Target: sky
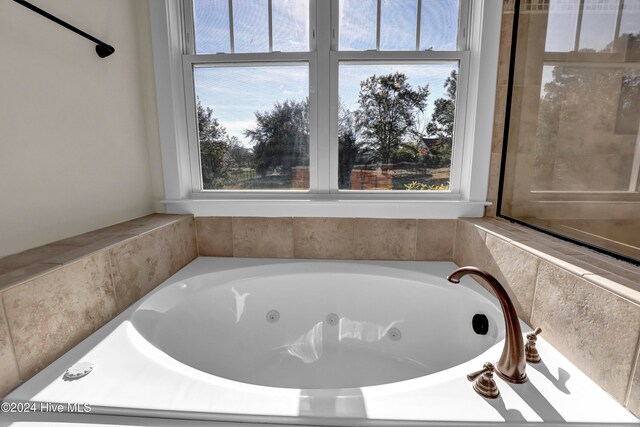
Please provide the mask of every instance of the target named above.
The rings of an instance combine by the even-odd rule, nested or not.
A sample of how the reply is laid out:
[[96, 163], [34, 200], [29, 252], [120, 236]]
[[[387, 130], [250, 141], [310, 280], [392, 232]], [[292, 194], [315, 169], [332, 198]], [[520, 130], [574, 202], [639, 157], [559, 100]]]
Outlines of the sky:
[[[194, 75], [196, 94], [204, 106], [212, 108], [215, 115], [231, 136], [236, 136], [247, 147], [251, 142], [243, 135], [243, 131], [254, 126], [254, 112], [269, 110], [275, 103], [291, 99], [302, 100], [309, 95], [308, 64], [288, 66], [260, 66], [196, 68]], [[445, 96], [444, 81], [457, 66], [456, 61], [444, 64], [415, 65], [341, 65], [339, 75], [339, 93], [342, 103], [355, 110], [361, 81], [372, 75], [388, 74], [396, 71], [405, 72], [412, 87], [429, 85], [430, 93], [425, 118], [431, 118], [434, 100]], [[308, 51], [309, 39], [309, 0], [272, 0], [273, 51]], [[195, 0], [196, 53], [230, 53], [230, 40], [228, 0]], [[268, 0], [233, 0], [234, 32], [234, 52], [268, 52]], [[376, 0], [342, 0], [340, 4], [340, 50], [362, 50], [375, 49], [376, 27]], [[417, 0], [381, 0], [381, 50], [416, 50]], [[458, 12], [456, 0], [423, 0], [423, 15], [421, 21], [420, 49], [455, 50]]]

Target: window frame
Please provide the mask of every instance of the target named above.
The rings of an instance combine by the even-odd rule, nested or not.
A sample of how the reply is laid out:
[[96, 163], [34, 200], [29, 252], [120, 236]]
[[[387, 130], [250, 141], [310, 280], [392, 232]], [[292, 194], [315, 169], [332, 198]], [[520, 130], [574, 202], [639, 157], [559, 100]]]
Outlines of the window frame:
[[[468, 18], [461, 26], [459, 41], [466, 50], [450, 51], [336, 51], [339, 38], [337, 0], [310, 0], [310, 52], [291, 52], [194, 54], [192, 0], [165, 0], [150, 2], [151, 21], [163, 167], [165, 180], [165, 204], [168, 212], [208, 215], [252, 215], [356, 216], [445, 218], [483, 215], [486, 198], [496, 82], [499, 33], [502, 5], [462, 0], [460, 8]], [[374, 63], [388, 62], [399, 63], [431, 62], [459, 61], [459, 73], [450, 190], [445, 192], [370, 190], [338, 190], [338, 113], [338, 66], [339, 62]], [[193, 66], [261, 64], [309, 63], [310, 139], [310, 190], [202, 190], [201, 171], [196, 126]], [[491, 108], [482, 108], [477, 104], [482, 98]], [[162, 67], [170, 68], [169, 74]]]

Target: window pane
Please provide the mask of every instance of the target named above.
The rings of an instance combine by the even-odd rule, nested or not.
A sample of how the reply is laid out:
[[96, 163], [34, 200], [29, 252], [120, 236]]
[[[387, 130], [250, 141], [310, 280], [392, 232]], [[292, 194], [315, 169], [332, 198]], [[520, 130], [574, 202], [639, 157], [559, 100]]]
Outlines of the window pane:
[[309, 51], [309, 0], [272, 0], [273, 48], [274, 51]]
[[195, 68], [194, 75], [197, 104], [198, 127], [203, 183], [203, 189], [222, 189], [237, 190], [260, 189], [309, 189], [309, 176], [308, 65], [290, 66], [260, 66]]
[[235, 48], [235, 52], [241, 53], [256, 52], [267, 52], [269, 49], [268, 7], [268, 0], [233, 0], [234, 40]]
[[459, 4], [458, 0], [422, 0], [421, 24], [420, 39], [420, 50], [457, 50], [458, 17], [459, 11]]
[[224, 52], [226, 53], [230, 52], [230, 36], [229, 27], [228, 0], [194, 0], [194, 15], [195, 37], [196, 53], [203, 54]]
[[615, 36], [615, 29], [618, 11], [619, 0], [585, 0], [579, 42], [579, 51], [586, 51], [607, 52], [612, 50], [612, 43]]
[[339, 0], [339, 50], [367, 50], [376, 49], [376, 30], [377, 4], [376, 0]]
[[339, 91], [340, 97], [339, 120], [339, 188], [355, 190], [426, 190], [449, 191], [458, 62], [441, 64], [396, 64], [382, 65], [345, 63], [339, 65]]
[[580, 0], [551, 0], [549, 6], [545, 51], [550, 52], [566, 52], [574, 50]]
[[623, 9], [622, 13], [620, 29], [620, 34], [640, 34], [640, 0], [625, 0]]
[[417, 11], [417, 0], [382, 0], [381, 7], [380, 50], [416, 50]]

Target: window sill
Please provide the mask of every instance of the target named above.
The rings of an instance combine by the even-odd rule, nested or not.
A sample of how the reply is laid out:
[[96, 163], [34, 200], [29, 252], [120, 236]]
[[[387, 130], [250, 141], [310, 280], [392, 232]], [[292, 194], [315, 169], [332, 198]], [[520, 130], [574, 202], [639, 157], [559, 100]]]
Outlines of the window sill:
[[448, 219], [462, 217], [482, 217], [484, 213], [484, 208], [492, 203], [481, 201], [438, 200], [373, 200], [301, 199], [289, 200], [273, 198], [267, 199], [245, 199], [241, 200], [229, 199], [198, 199], [164, 200], [160, 203], [165, 204], [167, 213], [188, 213], [197, 216], [235, 216], [286, 217], [296, 216], [303, 217], [348, 217], [371, 218], [391, 218]]

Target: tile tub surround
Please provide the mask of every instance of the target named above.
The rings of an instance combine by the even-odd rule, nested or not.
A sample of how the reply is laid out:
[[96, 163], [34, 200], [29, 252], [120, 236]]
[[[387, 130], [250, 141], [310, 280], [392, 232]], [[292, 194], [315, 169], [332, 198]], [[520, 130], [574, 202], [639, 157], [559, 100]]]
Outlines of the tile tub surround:
[[376, 260], [414, 260], [451, 261], [453, 254], [453, 237], [455, 233], [456, 219], [435, 220], [427, 219], [398, 219], [295, 217], [272, 218], [268, 217], [197, 217], [195, 221], [199, 256], [226, 256], [264, 258], [345, 259]]
[[640, 267], [635, 266], [505, 221], [490, 218], [458, 219], [455, 240], [453, 261], [459, 265], [472, 264], [487, 270], [501, 281], [512, 298], [521, 317], [533, 327], [542, 327], [544, 338], [604, 389], [637, 416], [640, 415], [640, 373], [638, 367], [640, 327]]
[[0, 398], [63, 354], [167, 278], [197, 257], [196, 235], [193, 217], [189, 215], [164, 215], [154, 214], [46, 245], [0, 259]]
[[[0, 397], [149, 291], [196, 256], [274, 257], [278, 258], [402, 260], [452, 260], [459, 265], [475, 265], [490, 271], [505, 285], [521, 317], [532, 326], [541, 326], [547, 339], [602, 387], [635, 414], [640, 416], [640, 374], [637, 370], [640, 327], [640, 268], [505, 221], [491, 218], [449, 220], [330, 218], [204, 217], [153, 215], [28, 251], [25, 262], [16, 255], [0, 260]], [[79, 325], [68, 338], [57, 340], [37, 338], [49, 328], [63, 327], [69, 319], [81, 319], [70, 323]], [[58, 298], [60, 293], [71, 295], [80, 302], [71, 310], [58, 313], [45, 301]], [[21, 317], [20, 313], [35, 311], [38, 315]], [[108, 260], [109, 275], [104, 274], [104, 259]], [[37, 333], [26, 333], [30, 328], [41, 328]], [[60, 280], [66, 274], [73, 285]]]

